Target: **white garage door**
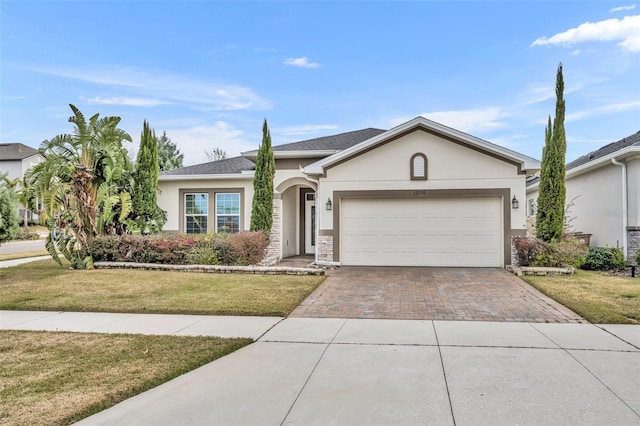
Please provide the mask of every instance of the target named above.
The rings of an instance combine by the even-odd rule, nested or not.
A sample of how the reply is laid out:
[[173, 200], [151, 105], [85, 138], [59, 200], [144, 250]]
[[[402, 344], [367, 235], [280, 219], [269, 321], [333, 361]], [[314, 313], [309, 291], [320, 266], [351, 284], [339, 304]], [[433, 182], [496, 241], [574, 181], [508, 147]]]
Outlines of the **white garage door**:
[[341, 204], [341, 264], [348, 265], [423, 266], [503, 267], [502, 234], [502, 202], [500, 197], [469, 197], [464, 198], [366, 199], [342, 199]]

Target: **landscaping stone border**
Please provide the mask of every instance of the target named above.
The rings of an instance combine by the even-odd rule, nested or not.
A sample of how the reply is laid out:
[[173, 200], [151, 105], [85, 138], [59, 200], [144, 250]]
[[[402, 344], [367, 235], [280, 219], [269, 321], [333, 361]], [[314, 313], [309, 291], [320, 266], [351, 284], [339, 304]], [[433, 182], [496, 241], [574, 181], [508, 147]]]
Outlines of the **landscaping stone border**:
[[528, 275], [543, 276], [554, 276], [573, 275], [575, 268], [564, 268], [542, 267], [517, 267], [507, 266], [507, 270], [518, 276]]
[[242, 274], [286, 275], [325, 275], [325, 269], [319, 268], [306, 268], [275, 266], [236, 266], [214, 265], [175, 265], [144, 263], [122, 262], [94, 262], [95, 269], [133, 269], [156, 270], [190, 272], [212, 273], [227, 274], [235, 273]]

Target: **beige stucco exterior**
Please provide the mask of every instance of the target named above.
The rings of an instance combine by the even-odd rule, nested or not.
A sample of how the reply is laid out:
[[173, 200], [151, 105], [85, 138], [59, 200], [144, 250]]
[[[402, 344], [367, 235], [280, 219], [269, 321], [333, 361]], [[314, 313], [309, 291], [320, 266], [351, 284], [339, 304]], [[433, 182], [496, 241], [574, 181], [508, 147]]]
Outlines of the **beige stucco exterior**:
[[[520, 174], [517, 166], [476, 150], [422, 131], [415, 131], [328, 169], [325, 177], [320, 178], [320, 188], [318, 199], [322, 202], [332, 197], [335, 191], [355, 191], [473, 189], [487, 189], [500, 188], [509, 190], [509, 200], [514, 196], [521, 201], [525, 199], [525, 174]], [[427, 156], [427, 180], [411, 180], [410, 169], [410, 158], [419, 151]], [[525, 229], [525, 209], [510, 209], [512, 229]], [[320, 208], [320, 230], [333, 229], [333, 213]]]
[[[162, 229], [167, 231], [184, 232], [183, 217], [183, 207], [184, 201], [182, 193], [186, 192], [214, 192], [218, 191], [231, 192], [238, 189], [243, 195], [241, 198], [241, 229], [248, 230], [250, 225], [251, 205], [251, 201], [253, 197], [253, 182], [251, 178], [240, 179], [236, 178], [224, 179], [214, 179], [206, 180], [194, 179], [190, 180], [186, 178], [183, 180], [159, 180], [158, 205], [167, 212], [167, 221]], [[213, 217], [209, 221], [209, 230], [213, 233]]]
[[[571, 226], [573, 231], [592, 234], [590, 242], [591, 246], [607, 247], [623, 247], [624, 236], [623, 216], [626, 210], [628, 228], [640, 226], [639, 214], [640, 210], [640, 156], [627, 158], [625, 162], [627, 170], [626, 182], [627, 188], [627, 206], [623, 206], [623, 196], [622, 167], [616, 165], [609, 161], [600, 163], [599, 167], [594, 167], [579, 173], [568, 171], [565, 183], [567, 204], [573, 202], [567, 216], [572, 219]], [[527, 203], [531, 200], [537, 200], [538, 194], [538, 184], [527, 190]]]
[[[537, 171], [540, 162], [422, 118], [416, 119], [341, 151], [281, 152], [274, 180], [274, 224], [271, 231], [267, 257], [270, 261], [307, 252], [305, 243], [312, 222], [306, 209], [305, 192], [315, 192], [315, 240], [316, 262], [340, 263], [340, 199], [374, 196], [386, 202], [396, 198], [453, 198], [488, 197], [494, 200], [498, 208], [496, 212], [500, 230], [495, 232], [500, 242], [497, 246], [503, 266], [511, 263], [511, 237], [524, 234], [526, 228], [525, 183], [527, 174]], [[253, 194], [252, 172], [215, 177], [174, 175], [161, 177], [158, 204], [167, 211], [168, 219], [165, 230], [183, 231], [184, 199], [185, 190], [191, 192], [241, 189], [241, 229], [249, 229]], [[511, 200], [515, 197], [520, 203], [520, 209], [512, 209]], [[335, 208], [327, 211], [326, 204], [329, 199]], [[421, 163], [416, 166], [411, 159], [420, 157]], [[422, 161], [426, 156], [426, 177]], [[413, 173], [414, 167], [420, 171], [420, 175]]]

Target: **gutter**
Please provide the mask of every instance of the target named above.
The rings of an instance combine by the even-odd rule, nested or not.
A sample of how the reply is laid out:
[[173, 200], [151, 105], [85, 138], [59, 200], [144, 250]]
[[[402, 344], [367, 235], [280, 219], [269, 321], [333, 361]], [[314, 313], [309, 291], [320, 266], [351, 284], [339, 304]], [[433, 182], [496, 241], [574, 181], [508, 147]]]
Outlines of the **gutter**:
[[628, 257], [627, 237], [628, 215], [627, 184], [627, 167], [626, 163], [617, 161], [614, 157], [611, 160], [612, 164], [616, 165], [621, 167], [622, 175], [622, 237], [622, 241], [625, 259]]

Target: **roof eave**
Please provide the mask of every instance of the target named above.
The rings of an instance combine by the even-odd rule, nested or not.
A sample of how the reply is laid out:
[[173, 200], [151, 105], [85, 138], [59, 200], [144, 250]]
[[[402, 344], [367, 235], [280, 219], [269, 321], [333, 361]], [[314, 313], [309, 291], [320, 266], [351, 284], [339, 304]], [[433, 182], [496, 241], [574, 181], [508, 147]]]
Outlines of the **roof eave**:
[[243, 171], [242, 173], [222, 174], [192, 174], [170, 175], [159, 175], [158, 180], [161, 181], [169, 181], [192, 180], [224, 180], [253, 179], [254, 171]]
[[[614, 152], [602, 157], [598, 158], [566, 171], [566, 179], [578, 176], [592, 170], [611, 164], [611, 159], [623, 160], [629, 157], [634, 157], [640, 154], [640, 146], [632, 145], [621, 150]], [[527, 187], [527, 191], [537, 190], [539, 185], [539, 181]]]
[[492, 152], [503, 158], [520, 164], [523, 171], [529, 171], [534, 172], [541, 169], [541, 162], [535, 159], [516, 152], [465, 133], [419, 116], [378, 135], [344, 150], [338, 152], [332, 155], [305, 167], [304, 172], [308, 174], [319, 175], [323, 174], [325, 168], [345, 158], [347, 158], [381, 142], [415, 128], [425, 127], [426, 128], [462, 141], [469, 144]]

